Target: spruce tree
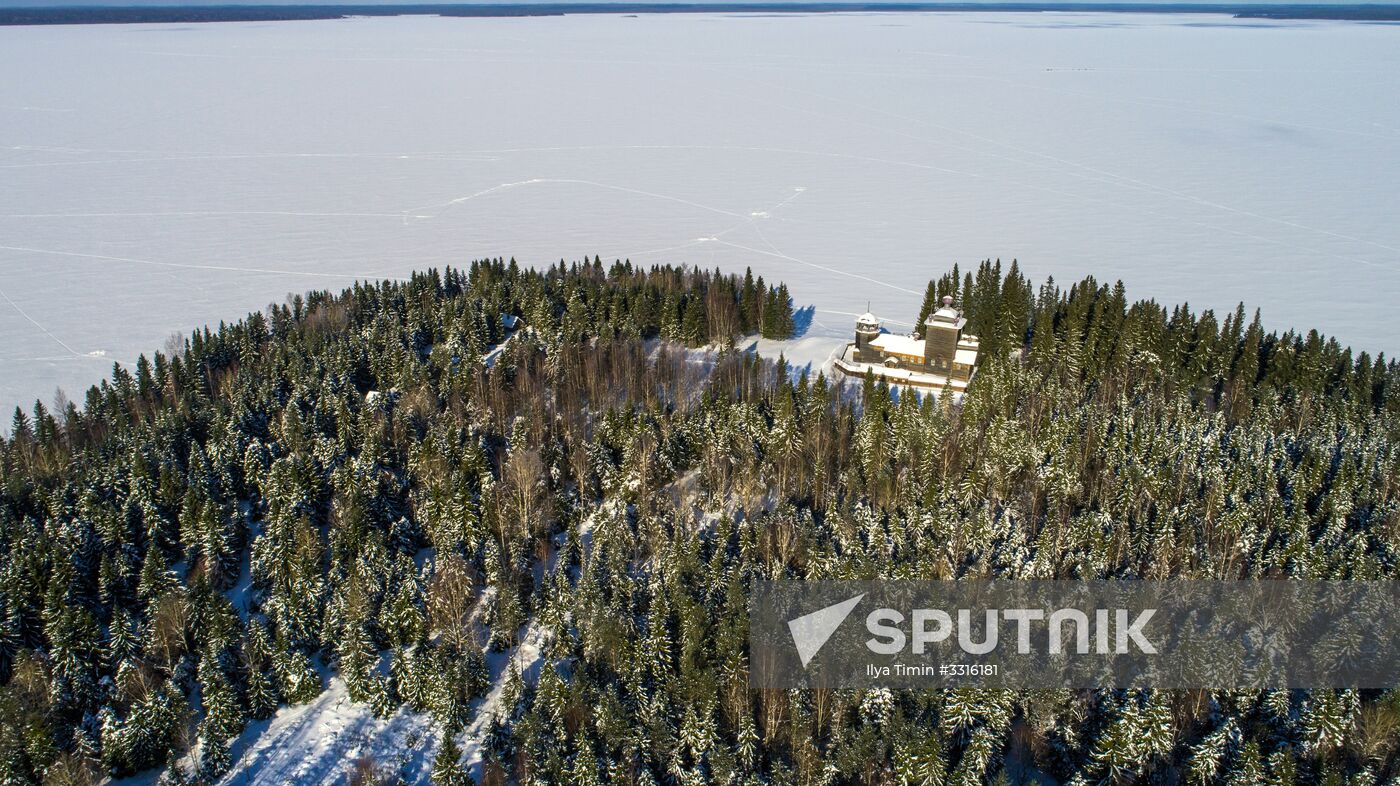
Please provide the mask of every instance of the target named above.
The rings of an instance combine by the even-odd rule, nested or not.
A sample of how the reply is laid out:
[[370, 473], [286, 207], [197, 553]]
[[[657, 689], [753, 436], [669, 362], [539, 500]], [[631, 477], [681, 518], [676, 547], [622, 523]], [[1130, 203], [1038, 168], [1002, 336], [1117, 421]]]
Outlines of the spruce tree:
[[467, 786], [469, 779], [460, 762], [461, 756], [461, 751], [450, 733], [444, 732], [434, 761], [430, 777], [433, 786]]

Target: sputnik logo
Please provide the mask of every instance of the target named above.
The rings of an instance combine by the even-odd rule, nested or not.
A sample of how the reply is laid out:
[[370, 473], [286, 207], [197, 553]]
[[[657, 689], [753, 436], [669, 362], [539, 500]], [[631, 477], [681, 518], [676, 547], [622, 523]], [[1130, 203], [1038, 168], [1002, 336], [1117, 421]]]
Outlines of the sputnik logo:
[[801, 663], [804, 669], [863, 598], [865, 592], [849, 599], [788, 621], [788, 626], [798, 652]]

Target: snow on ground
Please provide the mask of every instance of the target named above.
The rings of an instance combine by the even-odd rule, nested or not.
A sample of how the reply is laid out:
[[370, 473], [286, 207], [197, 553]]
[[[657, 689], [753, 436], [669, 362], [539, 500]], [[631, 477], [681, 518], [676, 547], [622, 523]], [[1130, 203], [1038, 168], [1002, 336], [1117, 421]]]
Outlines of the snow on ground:
[[407, 783], [426, 783], [437, 747], [437, 734], [429, 717], [402, 710], [388, 719], [376, 719], [367, 705], [349, 700], [343, 680], [330, 678], [326, 691], [307, 704], [282, 708], [272, 719], [251, 724], [230, 748], [235, 764], [220, 782], [221, 786], [282, 786], [288, 782], [301, 786], [331, 786], [342, 783], [363, 756], [371, 756], [380, 767], [401, 774]]
[[[512, 667], [521, 676], [523, 683], [528, 685], [537, 683], [542, 666], [547, 630], [533, 617], [524, 628], [516, 646], [501, 653], [486, 652], [486, 660], [492, 683], [485, 697], [474, 702], [472, 719], [458, 738], [463, 754], [463, 760], [472, 778], [479, 781], [482, 775], [484, 753], [483, 746], [494, 719], [502, 715], [506, 708], [502, 706], [508, 676]], [[579, 522], [577, 534], [578, 542], [584, 557], [591, 553], [592, 531], [598, 511]], [[555, 551], [550, 555], [547, 569], [552, 571], [557, 555], [557, 548], [563, 544], [566, 534], [555, 537]], [[484, 602], [477, 607], [482, 608], [489, 604]]]
[[[234, 764], [219, 786], [332, 786], [343, 783], [362, 757], [371, 757], [379, 767], [402, 776], [406, 783], [426, 783], [437, 751], [439, 732], [428, 715], [413, 713], [404, 708], [388, 719], [376, 719], [368, 705], [350, 700], [344, 683], [339, 677], [329, 677], [326, 690], [308, 704], [281, 707], [272, 719], [250, 723], [229, 747]], [[492, 683], [485, 696], [473, 702], [471, 719], [457, 739], [463, 750], [463, 761], [474, 780], [482, 776], [483, 743], [494, 719], [502, 713], [502, 699], [512, 665], [526, 684], [534, 684], [539, 677], [547, 630], [533, 619], [525, 625], [517, 645], [502, 653], [486, 652], [486, 660]], [[115, 786], [151, 786], [160, 775], [157, 769], [111, 783]], [[594, 515], [580, 521], [577, 537], [585, 556], [590, 552]], [[487, 587], [472, 611], [472, 622], [490, 605], [494, 588]], [[183, 762], [188, 769], [193, 760]]]
[[[307, 704], [282, 707], [271, 719], [251, 722], [229, 746], [233, 765], [217, 786], [340, 786], [363, 757], [371, 757], [384, 772], [400, 774], [406, 783], [426, 784], [439, 741], [430, 717], [401, 710], [389, 719], [376, 719], [367, 704], [350, 701], [344, 681], [332, 676], [324, 692]], [[111, 786], [154, 786], [163, 770], [153, 769], [125, 779], [110, 781]], [[181, 763], [188, 772], [194, 768], [193, 757], [186, 757]]]
[[1391, 317], [1400, 289], [1400, 101], [1400, 27], [1342, 22], [1243, 20], [1208, 14], [1089, 14], [614, 15], [456, 19], [420, 17], [200, 25], [0, 27], [0, 72], [24, 75], [0, 83], [0, 408], [51, 398], [57, 385], [79, 402], [87, 385], [181, 330], [234, 318], [296, 292], [503, 254], [537, 266], [585, 254], [743, 270], [788, 283], [793, 295], [841, 338], [866, 306], [885, 319], [913, 319], [927, 281], [955, 262], [1017, 257], [1030, 277], [1124, 279], [1133, 295], [1228, 310], [1240, 299], [1261, 307], [1269, 327], [1315, 326], [1369, 351], [1399, 349]]
[[508, 332], [505, 338], [498, 344], [490, 348], [483, 356], [482, 360], [484, 367], [491, 368], [516, 334], [516, 326], [521, 320], [511, 315], [507, 314], [502, 317], [504, 326]]
[[[783, 340], [768, 339], [756, 334], [738, 338], [734, 344], [736, 348], [775, 362], [781, 357], [785, 360], [794, 379], [804, 372], [814, 379], [819, 372], [831, 379], [835, 360], [846, 345], [854, 336], [854, 320], [842, 312], [818, 312], [814, 305], [797, 307], [794, 321], [796, 329], [794, 338]], [[713, 362], [718, 347], [711, 345], [687, 351], [690, 362], [707, 365]], [[651, 348], [652, 358], [660, 344], [656, 341]]]
[[750, 337], [737, 342], [739, 346], [764, 358], [776, 361], [780, 356], [784, 358], [793, 374], [798, 375], [805, 371], [812, 377], [824, 372], [829, 380], [832, 376], [832, 362], [850, 339], [845, 338], [839, 339], [828, 336], [805, 336], [789, 340], [775, 340]]
[[[245, 623], [253, 603], [253, 581], [251, 571], [251, 548], [245, 549], [241, 561], [239, 578], [227, 593], [227, 597]], [[245, 499], [238, 502], [238, 508], [248, 528], [246, 540], [250, 545], [260, 536], [262, 529], [261, 522], [253, 518], [250, 505]]]
[[484, 754], [483, 744], [494, 720], [503, 713], [502, 702], [509, 672], [512, 667], [519, 673], [525, 684], [535, 684], [539, 678], [546, 632], [544, 627], [532, 619], [517, 645], [504, 653], [487, 653], [487, 663], [493, 682], [487, 694], [474, 708], [474, 716], [464, 730], [459, 741], [464, 755], [464, 763], [471, 777], [477, 781], [481, 780]]
[[[234, 766], [219, 782], [219, 786], [335, 786], [344, 782], [360, 761], [367, 757], [386, 773], [398, 773], [406, 783], [426, 783], [437, 751], [439, 730], [428, 715], [402, 708], [389, 719], [377, 719], [368, 704], [351, 701], [343, 681], [325, 671], [327, 689], [307, 704], [281, 707], [271, 719], [251, 722], [229, 747]], [[463, 751], [463, 761], [474, 780], [481, 780], [485, 738], [494, 719], [503, 713], [502, 700], [511, 667], [530, 685], [539, 679], [547, 630], [532, 618], [523, 628], [517, 645], [504, 652], [485, 652], [491, 685], [485, 696], [473, 702], [471, 719], [457, 738]], [[153, 786], [162, 771], [158, 769], [111, 782], [112, 786]], [[585, 556], [590, 553], [594, 515], [579, 523], [577, 538]], [[475, 622], [490, 605], [496, 588], [486, 587], [474, 607], [468, 624]], [[181, 762], [189, 771], [195, 765], [192, 755]], [[430, 557], [421, 551], [415, 559], [425, 563]], [[557, 537], [555, 546], [562, 545], [565, 535]]]

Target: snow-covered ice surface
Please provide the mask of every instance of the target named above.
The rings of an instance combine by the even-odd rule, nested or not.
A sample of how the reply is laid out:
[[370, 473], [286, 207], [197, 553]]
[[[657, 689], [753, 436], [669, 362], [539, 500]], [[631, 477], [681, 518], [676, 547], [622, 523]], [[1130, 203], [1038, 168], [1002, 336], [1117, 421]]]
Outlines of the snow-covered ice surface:
[[507, 18], [388, 18], [306, 22], [0, 28], [0, 142], [0, 407], [50, 397], [59, 385], [75, 400], [113, 364], [161, 347], [169, 333], [234, 318], [295, 292], [503, 254], [535, 265], [585, 254], [743, 269], [788, 282], [798, 303], [816, 306], [808, 336], [845, 337], [866, 303], [880, 316], [912, 320], [927, 280], [954, 262], [1017, 258], [1030, 276], [1123, 278], [1133, 294], [1227, 310], [1240, 300], [1262, 307], [1269, 328], [1317, 327], [1361, 349], [1398, 351], [1392, 310], [1400, 290], [1400, 27], [1346, 22], [1234, 20], [1224, 16], [1082, 13], [766, 15], [721, 14]]

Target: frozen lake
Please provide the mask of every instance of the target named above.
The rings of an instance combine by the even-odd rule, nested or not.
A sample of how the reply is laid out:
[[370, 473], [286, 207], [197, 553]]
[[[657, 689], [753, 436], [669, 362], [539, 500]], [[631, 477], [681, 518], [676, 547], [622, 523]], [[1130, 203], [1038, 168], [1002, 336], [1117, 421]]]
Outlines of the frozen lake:
[[0, 370], [0, 406], [51, 398], [58, 385], [76, 400], [117, 361], [160, 347], [170, 333], [241, 316], [289, 293], [500, 255], [539, 264], [586, 255], [728, 267], [788, 281], [798, 304], [815, 304], [814, 335], [846, 336], [855, 311], [912, 320], [927, 280], [955, 263], [1017, 258], [1031, 277], [1123, 279], [1133, 295], [1230, 310], [1238, 300], [1262, 308], [1269, 328], [1316, 327], [1362, 350], [1400, 352], [1395, 325], [1400, 281], [1400, 26], [1336, 22], [1272, 22], [1203, 15], [966, 13], [773, 16], [698, 15], [359, 19], [317, 22], [0, 28]]

